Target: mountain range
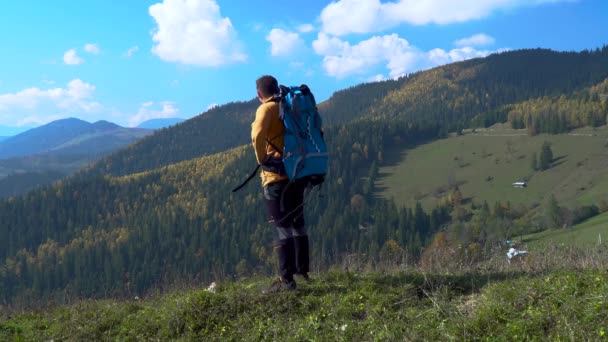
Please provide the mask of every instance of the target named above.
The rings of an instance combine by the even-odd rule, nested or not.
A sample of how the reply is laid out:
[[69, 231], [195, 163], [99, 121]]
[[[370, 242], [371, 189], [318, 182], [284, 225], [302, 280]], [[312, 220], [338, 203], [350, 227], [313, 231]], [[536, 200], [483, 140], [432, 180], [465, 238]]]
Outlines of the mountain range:
[[[269, 273], [274, 267], [272, 232], [263, 214], [263, 198], [258, 185], [251, 184], [236, 195], [230, 191], [256, 167], [251, 149], [249, 131], [257, 103], [253, 100], [222, 105], [187, 121], [149, 135], [105, 157], [60, 182], [8, 200], [0, 200], [0, 280], [0, 301], [49, 296], [67, 289], [78, 296], [130, 295], [184, 281], [198, 281], [229, 277], [240, 271], [250, 274]], [[331, 265], [354, 256], [372, 264], [398, 250], [408, 254], [414, 261], [424, 256], [425, 246], [432, 246], [452, 224], [458, 237], [466, 225], [477, 224], [472, 253], [510, 232], [502, 227], [511, 227], [526, 219], [532, 229], [542, 229], [541, 223], [527, 218], [538, 214], [539, 207], [524, 208], [510, 204], [469, 204], [458, 194], [457, 183], [447, 179], [453, 193], [447, 204], [425, 211], [419, 203], [407, 209], [377, 195], [376, 182], [382, 175], [378, 168], [397, 162], [390, 155], [398, 155], [416, 146], [462, 133], [466, 128], [489, 127], [498, 123], [527, 128], [530, 134], [559, 133], [589, 124], [605, 125], [608, 106], [604, 85], [608, 76], [608, 46], [590, 51], [558, 52], [540, 49], [511, 51], [427, 70], [393, 80], [364, 84], [334, 93], [330, 99], [318, 105], [326, 124], [325, 134], [330, 152], [330, 173], [320, 192], [314, 192], [305, 203], [310, 234], [314, 236], [313, 258], [319, 267]], [[557, 110], [547, 110], [546, 104], [559, 104]], [[483, 221], [469, 221], [483, 214]]]
[[0, 145], [0, 159], [41, 154], [98, 154], [117, 149], [151, 133], [150, 130], [142, 129], [124, 128], [107, 121], [99, 121], [91, 123], [78, 119], [70, 118], [52, 122], [6, 139]]
[[0, 143], [0, 197], [6, 197], [21, 194], [38, 186], [49, 184], [97, 160], [103, 156], [129, 144], [144, 136], [151, 134], [152, 130], [136, 128], [125, 128], [106, 121], [91, 123], [78, 119], [70, 118], [55, 121], [45, 125], [31, 129], [17, 135], [3, 139]]
[[[140, 124], [135, 128], [151, 129], [154, 130], [163, 128], [175, 125], [182, 122], [186, 120], [181, 118], [162, 118], [158, 119], [153, 119], [145, 121]], [[0, 141], [4, 140], [37, 127], [40, 126], [26, 125], [17, 127], [7, 126], [0, 125]]]

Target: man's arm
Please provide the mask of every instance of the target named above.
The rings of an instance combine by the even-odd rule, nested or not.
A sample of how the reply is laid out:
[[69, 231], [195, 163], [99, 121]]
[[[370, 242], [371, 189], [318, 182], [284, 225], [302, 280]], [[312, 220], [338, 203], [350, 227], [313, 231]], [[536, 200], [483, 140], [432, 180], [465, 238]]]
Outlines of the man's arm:
[[270, 117], [268, 109], [266, 105], [260, 105], [257, 110], [255, 119], [251, 126], [252, 128], [251, 133], [252, 141], [254, 148], [256, 157], [258, 164], [262, 164], [266, 160], [267, 156], [266, 147], [267, 141], [268, 130], [270, 123]]

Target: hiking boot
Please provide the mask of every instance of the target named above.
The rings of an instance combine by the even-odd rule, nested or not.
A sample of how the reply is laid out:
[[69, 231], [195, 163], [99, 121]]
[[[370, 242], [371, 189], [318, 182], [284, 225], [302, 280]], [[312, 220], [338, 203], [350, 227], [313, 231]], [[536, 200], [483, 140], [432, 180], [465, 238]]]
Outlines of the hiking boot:
[[283, 279], [288, 280], [286, 279], [293, 280], [293, 275], [296, 271], [296, 266], [295, 262], [296, 260], [294, 246], [294, 238], [287, 238], [279, 241], [279, 245], [275, 248], [277, 255], [279, 263], [279, 274]]
[[294, 238], [295, 256], [296, 273], [303, 275], [307, 275], [303, 278], [306, 278], [309, 271], [309, 240], [307, 235], [302, 236], [297, 236]]
[[313, 283], [313, 281], [308, 274], [309, 273], [297, 273], [293, 276], [297, 276], [300, 280], [301, 279], [305, 282], [309, 284]]
[[263, 293], [276, 293], [288, 291], [295, 291], [297, 287], [296, 284], [295, 280], [291, 280], [291, 281], [286, 280], [281, 277], [280, 277], [273, 281], [267, 289], [263, 290]]

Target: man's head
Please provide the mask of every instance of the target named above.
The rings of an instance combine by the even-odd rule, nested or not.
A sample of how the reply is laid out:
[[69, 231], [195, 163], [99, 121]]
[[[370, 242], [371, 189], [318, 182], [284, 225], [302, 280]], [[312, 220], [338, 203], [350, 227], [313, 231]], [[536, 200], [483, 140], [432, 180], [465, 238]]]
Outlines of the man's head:
[[256, 80], [256, 86], [258, 98], [262, 101], [280, 92], [277, 79], [272, 76], [268, 75], [264, 75]]

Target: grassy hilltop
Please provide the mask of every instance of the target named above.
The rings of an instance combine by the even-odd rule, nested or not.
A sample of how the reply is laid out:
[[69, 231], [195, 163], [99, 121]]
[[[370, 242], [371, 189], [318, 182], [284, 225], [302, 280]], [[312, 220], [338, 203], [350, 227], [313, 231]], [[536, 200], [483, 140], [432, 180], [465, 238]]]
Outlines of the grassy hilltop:
[[373, 341], [418, 340], [603, 340], [608, 339], [608, 273], [604, 270], [608, 264], [608, 251], [604, 248], [583, 252], [565, 248], [548, 250], [520, 264], [507, 264], [503, 257], [477, 268], [454, 271], [402, 268], [389, 272], [364, 272], [332, 271], [316, 276], [314, 284], [301, 284], [296, 293], [264, 294], [259, 290], [270, 280], [262, 278], [251, 278], [236, 282], [219, 284], [213, 291], [203, 287], [145, 299], [86, 301], [33, 313], [0, 316], [0, 339], [21, 341], [38, 340], [121, 340], [129, 341], [164, 340], [271, 341]]

